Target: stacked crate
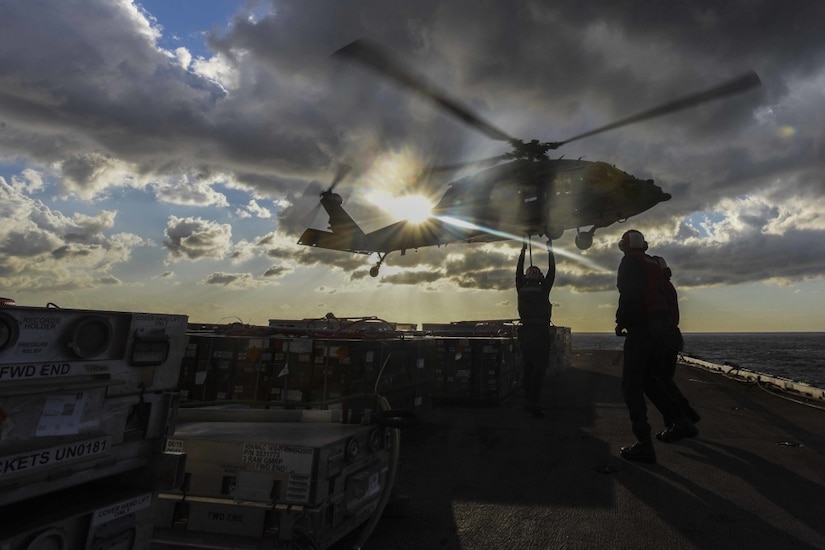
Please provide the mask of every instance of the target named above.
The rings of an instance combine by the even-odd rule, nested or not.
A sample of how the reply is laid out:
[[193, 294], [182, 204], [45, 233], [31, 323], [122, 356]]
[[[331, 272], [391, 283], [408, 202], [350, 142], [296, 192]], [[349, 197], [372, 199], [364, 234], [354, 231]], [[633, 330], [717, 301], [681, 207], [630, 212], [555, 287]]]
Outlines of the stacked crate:
[[551, 329], [552, 343], [549, 361], [548, 362], [548, 376], [554, 376], [570, 368], [572, 359], [571, 344], [572, 340], [570, 327], [563, 327], [553, 326]]
[[516, 341], [510, 337], [433, 337], [439, 350], [440, 361], [434, 370], [434, 398], [437, 403], [446, 404], [469, 404], [492, 405], [498, 404], [513, 391], [520, 381], [520, 365], [516, 360]]
[[179, 489], [159, 493], [155, 508], [154, 548], [205, 547], [223, 549], [248, 548], [313, 548], [324, 550], [368, 520], [377, 508], [379, 499], [386, 490], [389, 454], [386, 430], [377, 426], [346, 424], [314, 415], [292, 415], [300, 411], [193, 409], [182, 411], [174, 433], [167, 442], [167, 448], [187, 453], [185, 484]]
[[199, 325], [199, 330], [190, 332], [189, 343], [181, 370], [180, 381], [181, 394], [188, 396], [189, 405], [208, 403], [237, 402], [261, 406], [366, 409], [375, 409], [375, 392], [389, 399], [395, 408], [418, 409], [432, 404], [432, 368], [435, 363], [432, 341], [396, 338], [386, 339], [289, 336], [278, 334], [247, 336], [225, 334], [219, 331], [205, 333]]
[[[181, 455], [164, 453], [164, 440], [177, 408], [179, 371], [186, 346], [186, 316], [174, 315], [12, 306], [0, 306], [0, 518], [0, 549], [146, 548], [151, 534], [151, 493], [163, 483], [174, 485], [184, 465]], [[163, 470], [169, 477], [160, 479]]]
[[[433, 403], [499, 404], [521, 383], [522, 362], [515, 326], [511, 321], [468, 322], [425, 325], [426, 331], [405, 337], [377, 338], [334, 337], [335, 330], [307, 324], [298, 328], [280, 320], [280, 327], [267, 335], [262, 334], [268, 327], [247, 327], [254, 335], [241, 336], [218, 333], [192, 333], [181, 373], [181, 391], [195, 401], [235, 401], [268, 403], [277, 406], [341, 407], [348, 409], [373, 408], [375, 392], [391, 399], [393, 407], [423, 411]], [[553, 375], [568, 367], [570, 362], [570, 328], [550, 326], [551, 350], [548, 360], [548, 375]], [[302, 334], [283, 334], [288, 329]]]
[[511, 394], [520, 382], [520, 375], [514, 360], [515, 340], [508, 338], [491, 338], [474, 341], [473, 357], [476, 364], [475, 368], [479, 374], [480, 380], [479, 389], [480, 393], [479, 397], [482, 402], [497, 403]]

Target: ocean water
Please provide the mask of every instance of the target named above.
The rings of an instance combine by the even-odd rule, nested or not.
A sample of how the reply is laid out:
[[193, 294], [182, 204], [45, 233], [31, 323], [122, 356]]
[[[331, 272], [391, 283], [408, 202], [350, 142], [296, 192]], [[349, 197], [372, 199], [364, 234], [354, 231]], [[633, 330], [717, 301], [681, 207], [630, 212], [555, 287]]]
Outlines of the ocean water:
[[[684, 333], [685, 348], [684, 355], [719, 365], [732, 365], [752, 371], [789, 379], [825, 389], [825, 332], [783, 332], [779, 333]], [[623, 340], [611, 333], [574, 333], [572, 335], [572, 350], [622, 350]]]

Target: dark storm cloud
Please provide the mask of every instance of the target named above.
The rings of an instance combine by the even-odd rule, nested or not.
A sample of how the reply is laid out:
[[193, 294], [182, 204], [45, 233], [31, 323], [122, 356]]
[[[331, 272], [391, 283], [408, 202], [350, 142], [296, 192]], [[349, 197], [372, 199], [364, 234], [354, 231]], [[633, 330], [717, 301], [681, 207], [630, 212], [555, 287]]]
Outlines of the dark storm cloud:
[[674, 273], [674, 277], [682, 287], [698, 287], [710, 285], [749, 283], [773, 279], [795, 281], [815, 279], [825, 272], [825, 244], [819, 239], [811, 238], [820, 233], [796, 230], [791, 230], [782, 235], [772, 235], [754, 234], [744, 239], [704, 248], [670, 245], [656, 252], [666, 258]]
[[[81, 10], [76, 4], [57, 1], [34, 4], [4, 2], [0, 10], [4, 22], [15, 21], [14, 27], [5, 25], [0, 44], [4, 76], [0, 76], [0, 114], [8, 126], [0, 135], [0, 141], [8, 153], [23, 155], [39, 154], [39, 162], [62, 162], [65, 175], [82, 185], [91, 180], [97, 167], [88, 150], [136, 164], [140, 173], [160, 173], [171, 166], [247, 172], [312, 170], [327, 162], [318, 145], [317, 124], [306, 130], [306, 114], [312, 107], [296, 110], [302, 101], [292, 92], [290, 103], [277, 110], [270, 100], [278, 89], [263, 86], [260, 98], [247, 95], [248, 88], [229, 96], [218, 84], [188, 72], [152, 44], [152, 31], [130, 6], [123, 2], [86, 2]], [[48, 140], [46, 147], [20, 148]]]
[[291, 271], [287, 268], [282, 266], [276, 266], [271, 267], [264, 272], [262, 276], [266, 278], [278, 278]]
[[275, 244], [271, 236], [263, 239], [256, 244], [265, 251], [267, 257], [283, 262], [296, 262], [302, 265], [329, 269], [335, 268], [347, 272], [353, 271], [371, 265], [370, 256], [359, 254], [353, 254], [304, 246], [295, 246], [283, 243]]
[[442, 273], [435, 271], [405, 271], [400, 273], [385, 276], [381, 278], [381, 282], [385, 283], [401, 285], [410, 285], [415, 286], [430, 283], [437, 281], [443, 277]]
[[51, 253], [54, 258], [59, 260], [75, 257], [92, 256], [92, 250], [85, 248], [79, 248], [69, 245], [64, 245], [52, 251]]
[[204, 107], [214, 104], [219, 94], [217, 88], [191, 78], [181, 69], [177, 69], [147, 41], [148, 29], [137, 24], [134, 14], [123, 4], [111, 2], [90, 2], [81, 9], [75, 4], [63, 2], [39, 2], [35, 4], [4, 2], [2, 9], [4, 21], [16, 23], [5, 27], [1, 40], [6, 77], [0, 79], [0, 107], [4, 117], [21, 130], [55, 137], [52, 154], [61, 161], [68, 151], [96, 147], [128, 156], [128, 149], [146, 149], [151, 141], [182, 137], [176, 130], [185, 129], [186, 135], [192, 139], [208, 130], [202, 114]]
[[205, 284], [226, 286], [231, 284], [239, 280], [243, 275], [228, 273], [211, 273], [205, 281]]

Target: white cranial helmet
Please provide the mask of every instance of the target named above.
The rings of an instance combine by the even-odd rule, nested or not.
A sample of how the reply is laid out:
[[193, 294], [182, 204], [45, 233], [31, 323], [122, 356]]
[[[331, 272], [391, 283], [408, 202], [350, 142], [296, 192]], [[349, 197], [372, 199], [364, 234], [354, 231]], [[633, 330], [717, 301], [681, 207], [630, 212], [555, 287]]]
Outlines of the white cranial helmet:
[[635, 250], [646, 251], [648, 248], [648, 243], [646, 242], [642, 233], [636, 230], [627, 230], [622, 236], [618, 244], [620, 250], [624, 252]]

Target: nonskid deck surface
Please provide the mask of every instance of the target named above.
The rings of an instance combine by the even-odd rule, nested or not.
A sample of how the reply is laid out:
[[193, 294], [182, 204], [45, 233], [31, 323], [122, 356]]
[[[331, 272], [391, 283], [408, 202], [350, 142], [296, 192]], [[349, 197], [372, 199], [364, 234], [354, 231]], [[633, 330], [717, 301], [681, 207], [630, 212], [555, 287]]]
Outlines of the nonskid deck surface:
[[[822, 402], [810, 406], [782, 397], [756, 384], [747, 384], [699, 368], [680, 365], [676, 380], [702, 416], [699, 437], [669, 445], [655, 441], [658, 465], [629, 463], [618, 456], [619, 447], [633, 442], [628, 416], [620, 391], [621, 351], [574, 352], [572, 367], [546, 382], [543, 398], [548, 416], [537, 420], [524, 410], [518, 392], [494, 408], [438, 407], [402, 433], [401, 458], [395, 486], [398, 494], [367, 543], [367, 549], [605, 549], [825, 548], [825, 413]], [[651, 407], [648, 414], [655, 432], [662, 429], [661, 415]]]

